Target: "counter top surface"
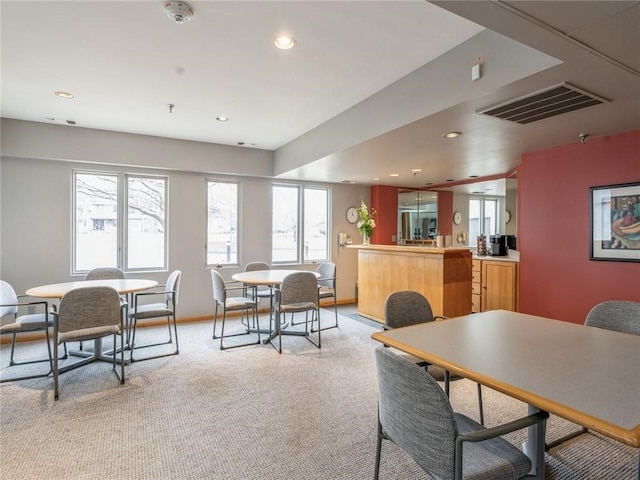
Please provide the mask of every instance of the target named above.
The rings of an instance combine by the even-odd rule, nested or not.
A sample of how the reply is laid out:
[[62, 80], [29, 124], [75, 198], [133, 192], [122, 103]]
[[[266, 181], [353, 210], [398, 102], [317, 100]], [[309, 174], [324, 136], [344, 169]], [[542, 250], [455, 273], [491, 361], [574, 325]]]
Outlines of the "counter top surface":
[[372, 244], [368, 245], [356, 244], [354, 245], [348, 245], [347, 248], [366, 250], [397, 252], [406, 252], [430, 254], [445, 254], [449, 253], [452, 254], [457, 253], [457, 254], [466, 252], [471, 253], [471, 250], [467, 247], [449, 247], [439, 248], [431, 246], [413, 245], [382, 245]]
[[506, 256], [496, 256], [486, 255], [482, 256], [475, 254], [472, 255], [473, 260], [495, 261], [510, 262], [519, 263], [519, 256], [512, 256], [514, 255]]

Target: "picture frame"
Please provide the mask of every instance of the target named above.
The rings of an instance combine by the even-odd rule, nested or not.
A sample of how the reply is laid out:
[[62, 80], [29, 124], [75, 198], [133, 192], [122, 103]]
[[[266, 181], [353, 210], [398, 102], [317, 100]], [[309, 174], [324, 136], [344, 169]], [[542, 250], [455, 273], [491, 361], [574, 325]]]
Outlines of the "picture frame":
[[640, 262], [640, 182], [590, 187], [590, 260], [603, 261]]

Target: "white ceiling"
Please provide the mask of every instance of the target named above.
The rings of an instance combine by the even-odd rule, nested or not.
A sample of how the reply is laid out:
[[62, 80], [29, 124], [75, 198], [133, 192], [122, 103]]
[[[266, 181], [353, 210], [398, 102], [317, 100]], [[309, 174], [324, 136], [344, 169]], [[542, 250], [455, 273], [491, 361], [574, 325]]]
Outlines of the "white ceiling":
[[[482, 1], [430, 2], [419, 0], [371, 1], [189, 1], [195, 12], [192, 21], [178, 26], [169, 20], [160, 1], [0, 1], [2, 54], [1, 117], [66, 125], [70, 120], [80, 127], [150, 135], [271, 150], [274, 154], [274, 176], [294, 179], [406, 186], [440, 185], [467, 181], [471, 175], [483, 177], [505, 174], [518, 165], [523, 152], [579, 141], [581, 132], [596, 137], [640, 128], [640, 5], [639, 1], [497, 2]], [[478, 115], [476, 111], [565, 81], [612, 101], [522, 126]], [[287, 33], [299, 42], [293, 50], [281, 51], [272, 46], [273, 37]], [[481, 61], [483, 78], [471, 81], [471, 67]], [[441, 135], [450, 129], [464, 132], [457, 140], [445, 140]], [[57, 90], [72, 92], [76, 97], [68, 101], [52, 95]], [[219, 114], [231, 118], [226, 124], [214, 120]]]

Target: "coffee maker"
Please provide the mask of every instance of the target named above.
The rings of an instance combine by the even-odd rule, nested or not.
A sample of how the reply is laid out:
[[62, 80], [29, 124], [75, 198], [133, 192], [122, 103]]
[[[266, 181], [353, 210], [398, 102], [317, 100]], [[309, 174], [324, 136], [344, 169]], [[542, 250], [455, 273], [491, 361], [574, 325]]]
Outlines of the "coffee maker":
[[490, 237], [489, 254], [492, 256], [507, 256], [506, 236], [502, 235], [491, 235]]

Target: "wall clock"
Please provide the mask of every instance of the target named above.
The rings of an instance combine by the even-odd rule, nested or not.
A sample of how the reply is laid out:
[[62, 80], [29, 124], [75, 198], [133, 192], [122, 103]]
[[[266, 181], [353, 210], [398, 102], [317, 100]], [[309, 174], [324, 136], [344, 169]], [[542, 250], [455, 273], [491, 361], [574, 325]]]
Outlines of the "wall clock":
[[357, 209], [354, 207], [349, 207], [346, 212], [346, 217], [348, 222], [352, 224], [354, 224], [358, 221], [358, 217], [359, 218]]
[[462, 219], [462, 217], [461, 212], [457, 211], [453, 213], [453, 221], [455, 225], [459, 225], [461, 223]]
[[505, 223], [509, 223], [511, 219], [511, 214], [509, 210], [505, 210]]

